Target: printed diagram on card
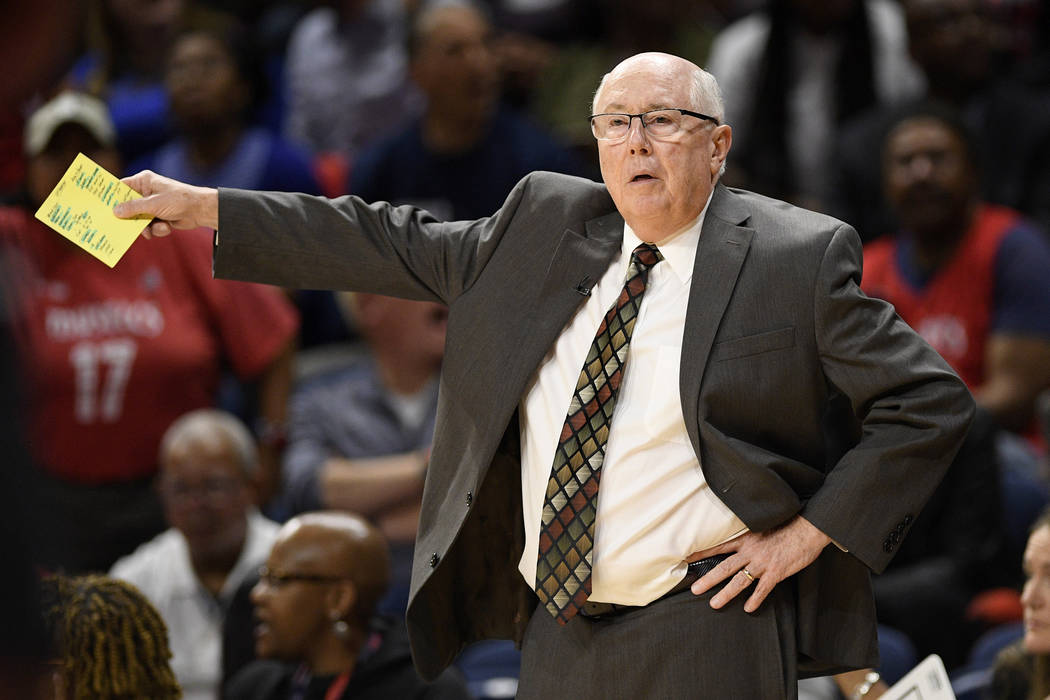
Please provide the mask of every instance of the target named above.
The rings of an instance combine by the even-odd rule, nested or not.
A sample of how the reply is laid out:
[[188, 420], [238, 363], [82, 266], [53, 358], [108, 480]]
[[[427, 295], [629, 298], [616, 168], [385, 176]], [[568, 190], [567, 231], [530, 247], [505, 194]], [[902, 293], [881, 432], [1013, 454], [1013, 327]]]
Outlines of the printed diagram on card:
[[35, 214], [38, 219], [112, 268], [119, 260], [149, 222], [150, 217], [144, 216], [131, 219], [120, 219], [111, 212], [115, 205], [141, 196], [81, 152], [74, 160], [62, 178]]

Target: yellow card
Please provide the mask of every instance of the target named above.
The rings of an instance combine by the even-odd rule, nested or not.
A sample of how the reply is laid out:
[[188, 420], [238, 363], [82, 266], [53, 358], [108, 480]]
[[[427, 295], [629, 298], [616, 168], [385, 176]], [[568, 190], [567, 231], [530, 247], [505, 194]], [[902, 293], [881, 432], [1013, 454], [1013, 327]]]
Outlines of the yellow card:
[[120, 219], [113, 214], [112, 209], [118, 203], [142, 197], [81, 152], [74, 160], [60, 181], [35, 214], [36, 218], [61, 234], [112, 268], [119, 260], [149, 222], [151, 217], [145, 215], [130, 219]]

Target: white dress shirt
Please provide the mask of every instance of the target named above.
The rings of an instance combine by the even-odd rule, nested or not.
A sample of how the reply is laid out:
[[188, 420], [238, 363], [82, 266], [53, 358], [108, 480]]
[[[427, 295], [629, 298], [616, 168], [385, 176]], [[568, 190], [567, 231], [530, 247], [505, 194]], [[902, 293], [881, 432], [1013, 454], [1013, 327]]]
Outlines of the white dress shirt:
[[[115, 563], [110, 572], [111, 576], [127, 581], [138, 587], [159, 612], [167, 627], [172, 655], [171, 666], [187, 700], [216, 700], [219, 696], [222, 671], [222, 636], [223, 614], [222, 605], [200, 583], [193, 569], [186, 540], [178, 530], [170, 528]], [[228, 576], [219, 598], [226, 604], [241, 583], [264, 563], [275, 539], [279, 526], [254, 510], [249, 515], [245, 542], [240, 557]]]
[[[707, 206], [695, 222], [659, 245], [664, 260], [649, 270], [647, 287], [635, 325], [602, 467], [592, 559], [592, 601], [642, 606], [662, 596], [684, 578], [689, 553], [720, 543], [746, 530], [745, 526], [709, 489], [686, 431], [679, 393], [681, 347], [695, 255]], [[642, 242], [626, 224], [621, 251], [564, 330], [534, 375], [521, 402], [522, 495], [526, 543], [518, 568], [530, 586], [534, 587], [542, 509], [558, 440], [581, 368], [601, 320], [621, 291], [633, 249]]]

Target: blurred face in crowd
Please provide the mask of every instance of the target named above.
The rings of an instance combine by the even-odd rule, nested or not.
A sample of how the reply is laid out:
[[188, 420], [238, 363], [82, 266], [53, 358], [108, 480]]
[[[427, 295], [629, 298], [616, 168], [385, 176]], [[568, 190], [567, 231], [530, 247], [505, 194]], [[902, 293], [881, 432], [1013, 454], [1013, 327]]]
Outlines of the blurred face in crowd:
[[910, 52], [922, 68], [935, 92], [942, 92], [962, 96], [980, 87], [990, 75], [992, 47], [997, 33], [980, 0], [906, 0], [903, 4], [906, 15]]
[[446, 307], [438, 303], [409, 300], [373, 294], [356, 294], [351, 302], [354, 316], [371, 343], [384, 354], [397, 356], [400, 362], [437, 371], [440, 366], [444, 350], [448, 313]]
[[418, 43], [412, 64], [412, 77], [426, 95], [429, 109], [451, 118], [481, 116], [486, 117], [493, 111], [498, 97], [499, 83], [498, 71], [491, 45], [491, 28], [483, 16], [471, 8], [460, 6], [447, 6], [428, 11], [420, 20]]
[[163, 507], [169, 524], [183, 533], [195, 561], [208, 562], [237, 556], [243, 546], [247, 526], [246, 513], [252, 502], [251, 488], [234, 445], [225, 432], [217, 429], [187, 433], [172, 443], [161, 457], [162, 474], [160, 484]]
[[[643, 240], [656, 243], [686, 226], [698, 216], [706, 203], [731, 144], [731, 129], [728, 125], [715, 126], [711, 121], [685, 116], [680, 131], [672, 138], [655, 139], [643, 128], [640, 119], [633, 119], [626, 137], [619, 140], [598, 140], [599, 160], [603, 179], [617, 208], [631, 227]], [[631, 58], [618, 65], [606, 79], [595, 101], [595, 113], [622, 113], [635, 114], [662, 108], [682, 108], [709, 114], [707, 106], [694, 104], [691, 96], [692, 76], [697, 67], [683, 59], [662, 54], [643, 54]]]
[[188, 131], [205, 129], [216, 123], [223, 123], [242, 114], [249, 101], [249, 88], [238, 72], [238, 66], [230, 51], [217, 36], [197, 32], [183, 35], [176, 41], [167, 65], [165, 80], [173, 112], [182, 128]]
[[949, 126], [937, 118], [923, 116], [905, 120], [891, 131], [884, 146], [884, 182], [886, 194], [902, 225], [926, 243], [948, 243], [955, 240], [964, 233], [976, 193], [976, 176], [961, 137]]
[[[353, 637], [361, 630], [387, 586], [389, 567], [386, 542], [375, 527], [359, 516], [343, 512], [317, 512], [304, 514], [290, 520], [282, 527], [251, 596], [258, 624], [255, 631], [256, 653], [263, 657], [305, 662], [311, 670], [330, 665], [339, 654], [354, 646]], [[346, 632], [336, 631], [336, 621], [346, 622]]]
[[1025, 625], [1023, 643], [1028, 652], [1035, 654], [1050, 654], [1050, 526], [1045, 525], [1035, 530], [1029, 538], [1023, 557], [1023, 567], [1026, 578], [1021, 597]]
[[[151, 72], [160, 70], [163, 58], [177, 34], [187, 5], [186, 0], [105, 0], [106, 13], [121, 36], [115, 39], [128, 47], [136, 67]], [[122, 70], [130, 66], [120, 66]]]
[[256, 653], [261, 657], [295, 661], [308, 659], [316, 652], [321, 640], [329, 635], [333, 621], [328, 610], [330, 588], [342, 575], [315, 536], [307, 528], [299, 527], [294, 521], [282, 529], [266, 563], [265, 574], [251, 592], [257, 623], [255, 634]]
[[172, 39], [186, 5], [185, 0], [106, 0], [111, 15], [118, 19], [130, 31], [143, 32], [157, 40], [163, 38]]
[[85, 127], [70, 121], [57, 127], [47, 145], [38, 155], [29, 158], [27, 165], [26, 180], [28, 193], [34, 205], [40, 205], [59, 181], [78, 153], [82, 152], [111, 173], [120, 173], [123, 166], [119, 154], [115, 148], [102, 145]]

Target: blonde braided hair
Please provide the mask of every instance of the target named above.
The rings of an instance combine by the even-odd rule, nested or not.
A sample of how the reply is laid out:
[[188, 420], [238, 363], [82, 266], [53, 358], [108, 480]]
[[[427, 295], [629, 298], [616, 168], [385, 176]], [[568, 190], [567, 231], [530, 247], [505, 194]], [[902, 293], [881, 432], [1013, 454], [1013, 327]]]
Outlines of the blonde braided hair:
[[165, 624], [157, 611], [137, 588], [123, 581], [100, 575], [69, 577], [58, 575], [45, 578], [41, 583], [44, 617], [55, 641], [56, 650], [63, 664], [71, 696], [76, 700], [121, 700], [135, 698], [165, 700], [181, 698], [181, 690], [168, 663], [171, 656]]

